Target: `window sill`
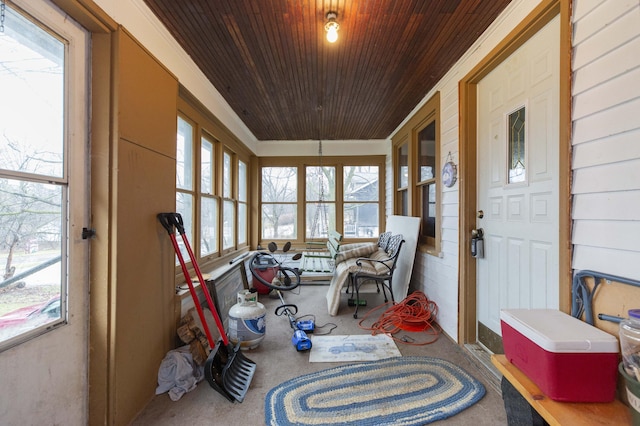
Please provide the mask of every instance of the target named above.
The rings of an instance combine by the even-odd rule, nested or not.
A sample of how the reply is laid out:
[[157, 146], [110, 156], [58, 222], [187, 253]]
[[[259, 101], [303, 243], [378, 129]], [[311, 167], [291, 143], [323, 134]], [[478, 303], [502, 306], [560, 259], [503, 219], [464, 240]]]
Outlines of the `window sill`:
[[436, 247], [424, 244], [419, 244], [418, 247], [418, 251], [421, 253], [427, 254], [435, 257], [442, 258], [443, 256], [441, 251], [436, 248]]

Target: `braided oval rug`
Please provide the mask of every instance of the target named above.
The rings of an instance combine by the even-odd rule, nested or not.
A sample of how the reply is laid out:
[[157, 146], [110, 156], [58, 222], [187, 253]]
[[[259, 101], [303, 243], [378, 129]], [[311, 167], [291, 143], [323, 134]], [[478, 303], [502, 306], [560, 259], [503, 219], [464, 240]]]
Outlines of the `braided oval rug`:
[[395, 357], [381, 360], [341, 366], [309, 374], [285, 382], [268, 391], [265, 401], [265, 424], [275, 426], [298, 425], [358, 425], [391, 425], [416, 426], [451, 417], [480, 400], [485, 395], [485, 388], [479, 381], [457, 366], [445, 360], [429, 357]]

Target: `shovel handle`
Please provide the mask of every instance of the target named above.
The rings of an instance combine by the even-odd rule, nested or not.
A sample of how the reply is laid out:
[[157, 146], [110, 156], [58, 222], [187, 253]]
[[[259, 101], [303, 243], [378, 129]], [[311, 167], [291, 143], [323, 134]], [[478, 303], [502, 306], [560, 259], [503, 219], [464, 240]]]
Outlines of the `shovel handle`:
[[174, 227], [169, 219], [169, 215], [171, 215], [171, 213], [158, 213], [157, 217], [162, 226], [167, 230], [168, 234], [171, 235], [175, 233], [175, 231]]
[[[175, 252], [179, 260], [185, 280], [186, 280], [199, 317], [200, 319], [211, 350], [214, 350], [215, 346], [215, 342], [212, 336], [209, 328], [207, 322], [192, 281], [176, 239], [174, 227], [171, 217], [172, 213], [161, 213], [157, 215], [158, 219], [162, 225], [168, 232]], [[206, 287], [203, 283], [202, 287]]]
[[222, 340], [225, 346], [229, 346], [229, 341], [226, 335], [225, 330], [220, 317], [201, 272], [190, 244], [187, 238], [182, 217], [180, 213], [172, 213], [167, 216], [172, 224], [178, 229], [191, 260], [194, 269], [201, 285], [201, 287], [214, 318]]

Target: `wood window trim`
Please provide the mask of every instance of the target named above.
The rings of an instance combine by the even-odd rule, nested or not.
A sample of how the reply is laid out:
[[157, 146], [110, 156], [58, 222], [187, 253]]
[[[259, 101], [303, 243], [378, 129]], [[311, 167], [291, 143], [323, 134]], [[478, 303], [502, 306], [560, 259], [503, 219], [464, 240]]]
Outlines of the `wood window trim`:
[[[441, 253], [441, 201], [442, 197], [440, 172], [441, 160], [440, 115], [440, 92], [436, 92], [407, 122], [392, 138], [392, 145], [394, 173], [394, 198], [393, 202], [394, 214], [401, 214], [401, 204], [400, 193], [407, 190], [408, 213], [413, 216], [422, 217], [419, 192], [423, 183], [419, 181], [418, 134], [431, 123], [435, 121], [436, 125], [436, 161], [434, 173], [434, 179], [436, 186], [436, 216], [435, 237], [418, 243], [418, 251], [431, 255], [439, 257]], [[409, 157], [408, 188], [400, 187], [397, 172], [399, 168], [398, 150], [403, 144], [408, 144], [409, 150]]]
[[[200, 138], [204, 137], [213, 143], [214, 157], [214, 192], [213, 196], [218, 202], [218, 225], [219, 235], [218, 250], [201, 258], [198, 265], [203, 269], [212, 269], [225, 264], [239, 252], [247, 250], [248, 241], [241, 245], [237, 244], [237, 161], [241, 160], [247, 165], [251, 164], [253, 153], [236, 137], [203, 105], [186, 89], [180, 85], [177, 106], [177, 115], [186, 120], [194, 127], [194, 137], [197, 142], [195, 164], [199, 165], [196, 171], [195, 181], [199, 183], [200, 145]], [[234, 220], [234, 246], [224, 249], [222, 241], [224, 200], [233, 200], [236, 214]], [[231, 159], [231, 197], [223, 197], [223, 153], [228, 153]], [[194, 233], [195, 238], [192, 243], [195, 248], [199, 244], [200, 232], [199, 226], [195, 226]], [[248, 237], [250, 234], [251, 222], [247, 220], [246, 229]], [[246, 193], [250, 194], [251, 186], [248, 180]], [[250, 199], [248, 196], [247, 205], [247, 210], [250, 210]], [[181, 277], [177, 269], [176, 280], [180, 281]], [[197, 206], [195, 214], [199, 216], [199, 206]], [[198, 191], [196, 199], [200, 196]], [[198, 218], [195, 223], [200, 223]], [[199, 199], [195, 202], [199, 204]]]
[[[378, 203], [380, 207], [378, 229], [384, 229], [385, 213], [384, 207], [386, 203], [385, 198], [386, 166], [386, 157], [382, 155], [373, 155], [369, 156], [323, 156], [322, 161], [322, 167], [336, 167], [336, 175], [341, 174], [345, 166], [375, 166], [379, 167], [380, 184], [378, 186]], [[261, 176], [262, 167], [298, 167], [298, 198], [297, 202], [298, 206], [306, 204], [304, 188], [306, 176], [305, 172], [307, 166], [320, 166], [320, 158], [316, 156], [304, 156], [300, 157], [258, 157], [255, 174]], [[258, 207], [252, 215], [252, 220], [256, 225], [256, 243], [264, 246], [269, 241], [262, 241], [261, 234], [259, 213], [262, 203], [260, 194], [261, 190], [261, 182], [256, 181], [256, 197]], [[342, 210], [345, 202], [341, 199], [335, 201], [336, 209], [336, 222], [340, 227], [339, 232], [343, 231], [343, 217]], [[299, 230], [297, 238], [290, 242], [295, 246], [304, 246], [305, 242], [304, 232]], [[298, 208], [297, 216], [298, 224], [305, 224], [305, 208]], [[336, 180], [336, 193], [342, 194], [342, 178]]]

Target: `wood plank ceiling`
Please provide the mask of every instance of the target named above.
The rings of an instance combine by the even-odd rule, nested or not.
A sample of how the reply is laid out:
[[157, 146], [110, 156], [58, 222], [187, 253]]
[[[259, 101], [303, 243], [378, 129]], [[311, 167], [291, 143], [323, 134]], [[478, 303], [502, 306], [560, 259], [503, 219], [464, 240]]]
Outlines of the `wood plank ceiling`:
[[[508, 4], [510, 0], [176, 0], [144, 0], [147, 4], [221, 94], [258, 140], [357, 139], [386, 139]], [[332, 45], [326, 41], [324, 27], [329, 10], [337, 13], [339, 40]]]

